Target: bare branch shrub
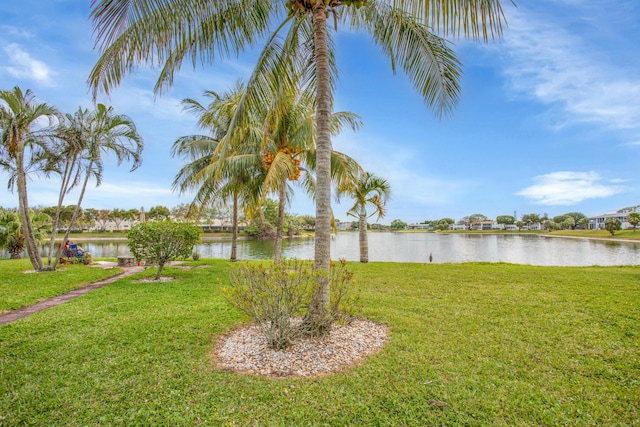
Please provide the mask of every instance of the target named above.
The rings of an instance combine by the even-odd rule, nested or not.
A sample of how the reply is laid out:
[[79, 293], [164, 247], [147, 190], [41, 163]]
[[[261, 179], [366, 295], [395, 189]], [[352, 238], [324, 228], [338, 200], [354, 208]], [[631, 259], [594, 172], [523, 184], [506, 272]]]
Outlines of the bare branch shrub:
[[[230, 274], [230, 286], [223, 289], [223, 294], [232, 305], [245, 313], [260, 327], [270, 348], [277, 349], [285, 349], [297, 337], [303, 335], [319, 335], [305, 321], [299, 324], [291, 322], [294, 316], [302, 316], [310, 304], [316, 287], [316, 281], [312, 263], [295, 259], [289, 260], [285, 259], [278, 263], [244, 263], [233, 269]], [[330, 279], [331, 302], [326, 318], [317, 326], [325, 329], [335, 322], [347, 323], [354, 318], [358, 301], [352, 285], [352, 273], [346, 269], [346, 261], [341, 260], [339, 264], [332, 265]]]
[[300, 314], [301, 310], [307, 305], [314, 288], [314, 277], [311, 263], [295, 260], [283, 260], [278, 263], [244, 263], [230, 272], [230, 287], [222, 291], [230, 303], [248, 315], [261, 329], [270, 347], [276, 349], [282, 349], [287, 347], [295, 337], [296, 329], [291, 323], [291, 318], [296, 314]]

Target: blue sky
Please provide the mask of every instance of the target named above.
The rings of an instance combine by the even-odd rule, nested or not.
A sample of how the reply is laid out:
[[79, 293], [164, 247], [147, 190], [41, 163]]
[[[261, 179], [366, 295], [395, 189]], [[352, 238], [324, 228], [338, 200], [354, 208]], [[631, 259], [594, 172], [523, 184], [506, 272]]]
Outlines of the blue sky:
[[[492, 218], [498, 215], [534, 213], [556, 215], [576, 210], [591, 215], [640, 204], [638, 166], [640, 158], [640, 4], [634, 0], [541, 0], [534, 2], [502, 2], [509, 22], [502, 40], [488, 45], [455, 39], [455, 49], [463, 64], [462, 95], [453, 114], [438, 120], [424, 104], [401, 71], [393, 75], [389, 61], [366, 36], [339, 28], [336, 36], [337, 56], [340, 76], [335, 97], [335, 108], [361, 114], [365, 125], [358, 133], [346, 132], [334, 139], [334, 148], [355, 157], [365, 169], [389, 180], [393, 191], [383, 223], [396, 219], [412, 222], [480, 213]], [[181, 111], [180, 101], [186, 97], [201, 99], [204, 90], [224, 91], [251, 73], [256, 53], [248, 52], [238, 58], [193, 69], [185, 63], [171, 90], [154, 99], [152, 91], [158, 71], [145, 66], [130, 74], [109, 98], [102, 96], [98, 100], [133, 118], [145, 140], [143, 165], [134, 172], [107, 159], [103, 185], [90, 188], [82, 206], [100, 208], [148, 208], [155, 205], [173, 206], [190, 201], [189, 195], [179, 197], [170, 188], [181, 161], [170, 157], [170, 145], [180, 136], [199, 133], [194, 118]], [[70, 113], [92, 104], [85, 81], [98, 56], [92, 37], [88, 0], [24, 0], [0, 2], [0, 89], [30, 88], [39, 99]], [[30, 205], [55, 205], [59, 180], [34, 177], [29, 183]], [[315, 214], [313, 203], [298, 190], [288, 210], [298, 214]], [[0, 206], [17, 206], [17, 195], [1, 190]], [[333, 206], [337, 219], [347, 220], [348, 201]], [[0, 173], [0, 182], [7, 183], [6, 174]], [[73, 204], [76, 196], [70, 194], [67, 204]]]

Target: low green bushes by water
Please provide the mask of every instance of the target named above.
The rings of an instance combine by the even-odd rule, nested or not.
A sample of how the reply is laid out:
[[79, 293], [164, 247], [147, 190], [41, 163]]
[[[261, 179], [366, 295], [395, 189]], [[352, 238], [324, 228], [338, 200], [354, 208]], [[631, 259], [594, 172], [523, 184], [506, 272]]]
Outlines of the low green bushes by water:
[[[383, 350], [347, 372], [311, 379], [272, 379], [218, 370], [210, 360], [215, 338], [249, 320], [225, 301], [219, 288], [228, 284], [229, 263], [202, 259], [189, 270], [167, 266], [166, 275], [176, 278], [166, 283], [138, 282], [141, 277], [154, 277], [154, 269], [118, 281], [72, 301], [0, 328], [0, 425], [100, 425], [245, 426], [425, 426], [638, 425], [640, 421], [640, 267], [555, 268], [500, 264], [423, 264], [389, 263], [349, 264], [361, 297], [362, 315], [390, 327], [389, 341]], [[2, 293], [18, 291], [27, 275], [7, 270], [10, 264], [0, 261], [0, 277], [13, 276], [13, 288], [4, 288]]]

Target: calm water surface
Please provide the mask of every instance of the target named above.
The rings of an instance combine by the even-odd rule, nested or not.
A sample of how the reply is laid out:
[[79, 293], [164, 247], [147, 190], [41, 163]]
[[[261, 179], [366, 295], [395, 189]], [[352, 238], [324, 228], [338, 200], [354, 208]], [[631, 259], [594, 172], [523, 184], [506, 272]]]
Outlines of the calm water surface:
[[[549, 266], [640, 265], [640, 242], [617, 242], [555, 237], [537, 235], [407, 233], [368, 233], [369, 243], [369, 261], [409, 262], [427, 262], [431, 253], [434, 263], [484, 262], [501, 262]], [[332, 259], [344, 258], [350, 261], [359, 261], [358, 232], [343, 232], [331, 238], [331, 249]], [[274, 241], [242, 240], [238, 242], [238, 258], [243, 259], [270, 259], [273, 255]], [[130, 254], [125, 241], [115, 242], [78, 242], [96, 257], [112, 257]], [[296, 238], [283, 241], [283, 254], [289, 258], [312, 259], [314, 251], [314, 238]], [[204, 258], [228, 258], [231, 250], [231, 240], [219, 240], [198, 245], [196, 249]]]

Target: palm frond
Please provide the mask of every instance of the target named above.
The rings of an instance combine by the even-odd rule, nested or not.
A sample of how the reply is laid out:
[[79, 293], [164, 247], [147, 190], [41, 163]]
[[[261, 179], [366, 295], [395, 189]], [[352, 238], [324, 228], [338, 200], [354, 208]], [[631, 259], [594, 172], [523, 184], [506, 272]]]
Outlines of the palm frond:
[[406, 13], [415, 17], [433, 30], [446, 36], [451, 35], [458, 37], [462, 36], [486, 41], [501, 37], [503, 28], [506, 24], [506, 19], [499, 0], [391, 0], [387, 2]]
[[382, 3], [373, 2], [359, 9], [350, 17], [352, 26], [369, 32], [374, 40], [391, 60], [394, 72], [397, 64], [402, 68], [429, 107], [433, 108], [438, 115], [449, 113], [457, 102], [460, 92], [461, 65], [447, 41], [433, 33], [429, 28], [410, 14]]
[[209, 1], [175, 0], [92, 0], [90, 17], [93, 22], [96, 45], [102, 54], [90, 74], [89, 82], [94, 98], [99, 90], [107, 93], [121, 82], [123, 77], [138, 64], [161, 65], [162, 69], [155, 87], [156, 94], [172, 84], [174, 74], [179, 70], [184, 59], [189, 57], [193, 66], [200, 62], [209, 63], [218, 57], [224, 58], [238, 53], [264, 35], [269, 28], [271, 13], [278, 5], [269, 0], [223, 0]]

